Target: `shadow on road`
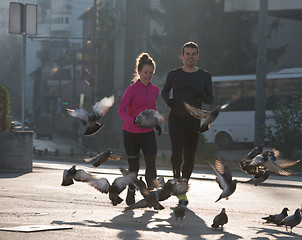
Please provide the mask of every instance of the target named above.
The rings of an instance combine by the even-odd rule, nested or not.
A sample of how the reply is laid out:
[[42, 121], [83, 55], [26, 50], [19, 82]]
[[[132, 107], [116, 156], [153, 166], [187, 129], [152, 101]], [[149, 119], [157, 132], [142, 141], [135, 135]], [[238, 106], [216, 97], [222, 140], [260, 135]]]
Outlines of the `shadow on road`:
[[[141, 232], [152, 232], [151, 235], [155, 234], [154, 237], [162, 232], [167, 233], [173, 233], [187, 239], [208, 239], [208, 235], [221, 235], [219, 239], [229, 239], [231, 240], [242, 239], [241, 236], [217, 229], [213, 229], [207, 226], [204, 220], [197, 215], [191, 210], [187, 210], [184, 220], [176, 220], [173, 211], [171, 211], [170, 218], [166, 219], [160, 217], [160, 211], [146, 210], [141, 216], [135, 217], [135, 212], [132, 210], [121, 214], [106, 222], [98, 222], [90, 220], [85, 220], [82, 222], [73, 222], [53, 221], [52, 224], [75, 225], [80, 225], [90, 227], [104, 227], [110, 229], [114, 229], [122, 231], [118, 235], [119, 239], [142, 239]], [[173, 239], [173, 234], [170, 238]]]
[[[302, 239], [302, 235], [296, 234], [294, 232], [294, 227], [293, 229], [293, 233], [286, 232], [285, 228], [283, 225], [282, 227], [280, 226], [284, 231], [263, 227], [255, 228], [256, 227], [251, 227], [249, 228], [257, 231], [257, 234], [263, 233], [269, 236], [267, 237], [269, 238], [257, 237], [251, 238], [256, 240], [269, 239]], [[274, 226], [275, 228], [275, 225]]]

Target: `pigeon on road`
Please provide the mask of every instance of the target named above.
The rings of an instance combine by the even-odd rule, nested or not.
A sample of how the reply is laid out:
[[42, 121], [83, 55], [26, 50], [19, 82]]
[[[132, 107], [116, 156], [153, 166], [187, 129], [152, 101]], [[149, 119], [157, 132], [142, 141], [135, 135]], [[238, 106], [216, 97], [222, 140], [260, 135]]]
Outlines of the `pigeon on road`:
[[91, 113], [89, 113], [84, 109], [66, 109], [67, 113], [72, 116], [76, 118], [82, 122], [84, 126], [87, 126], [84, 135], [88, 136], [97, 133], [103, 126], [104, 125], [98, 122], [101, 118], [103, 118], [112, 106], [114, 102], [114, 97], [113, 95], [110, 97], [105, 97], [98, 102], [93, 105]]
[[220, 199], [225, 198], [228, 200], [228, 197], [232, 194], [233, 194], [236, 189], [237, 180], [232, 180], [232, 173], [229, 167], [225, 165], [219, 160], [215, 160], [214, 166], [210, 163], [209, 163], [213, 169], [216, 176], [216, 180], [219, 185], [219, 187], [223, 190], [221, 194], [217, 200], [214, 202], [218, 202]]
[[223, 229], [223, 225], [225, 225], [228, 221], [228, 217], [226, 213], [225, 212], [225, 208], [222, 208], [221, 212], [216, 216], [215, 217], [213, 220], [213, 224], [210, 226], [213, 228], [218, 228], [220, 225], [222, 230]]
[[270, 215], [266, 217], [262, 217], [263, 220], [266, 220], [265, 224], [266, 223], [273, 223], [279, 225], [280, 225], [281, 221], [286, 217], [288, 216], [288, 213], [286, 213], [290, 210], [286, 207], [284, 208], [283, 208], [282, 212], [278, 214], [276, 214]]
[[176, 220], [181, 220], [185, 217], [185, 213], [187, 209], [187, 207], [186, 206], [182, 204], [178, 204], [173, 210], [174, 215]]
[[280, 225], [285, 225], [286, 229], [287, 232], [288, 230], [288, 226], [290, 229], [290, 233], [292, 233], [292, 228], [296, 226], [301, 223], [301, 209], [297, 208], [294, 214], [294, 215], [289, 216], [284, 219], [280, 222]]

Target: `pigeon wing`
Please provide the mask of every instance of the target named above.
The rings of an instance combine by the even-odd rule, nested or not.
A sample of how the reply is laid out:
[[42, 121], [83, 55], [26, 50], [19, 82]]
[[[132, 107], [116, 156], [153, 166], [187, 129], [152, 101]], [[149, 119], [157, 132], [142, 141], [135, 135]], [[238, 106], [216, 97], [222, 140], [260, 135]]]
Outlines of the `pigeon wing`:
[[86, 110], [82, 109], [78, 109], [72, 110], [74, 109], [69, 109], [67, 108], [66, 110], [69, 115], [74, 117], [77, 118], [77, 119], [82, 121], [85, 122], [85, 125], [88, 121], [88, 112]]
[[82, 169], [78, 169], [80, 170], [77, 170], [73, 178], [75, 181], [88, 182], [95, 180], [96, 178], [92, 175], [86, 172]]
[[108, 149], [104, 152], [100, 153], [93, 157], [92, 158], [88, 158], [84, 159], [86, 162], [91, 164], [95, 167], [97, 167], [103, 163], [107, 161], [111, 153], [110, 147], [109, 149]]
[[111, 153], [108, 159], [111, 160], [119, 160], [127, 158], [127, 156], [121, 154], [115, 153]]
[[227, 185], [226, 186], [226, 182], [225, 180], [219, 171], [210, 163], [209, 163], [211, 167], [212, 167], [215, 174], [217, 178], [217, 181], [219, 185], [222, 189], [225, 189]]
[[157, 125], [160, 125], [163, 121], [164, 123], [165, 118], [164, 120], [164, 116], [157, 111], [156, 112], [155, 110], [154, 115], [157, 120]]
[[276, 164], [282, 168], [285, 168], [293, 166], [301, 161], [302, 160], [290, 161], [292, 160], [282, 159], [277, 159], [276, 162]]
[[267, 161], [263, 163], [263, 166], [271, 173], [273, 173], [277, 175], [288, 176], [294, 174], [292, 173], [287, 171], [274, 163], [270, 161]]
[[105, 178], [99, 178], [101, 179], [96, 179], [88, 183], [92, 186], [99, 191], [103, 193], [108, 193], [109, 191], [109, 185], [110, 187], [109, 181]]
[[113, 184], [118, 187], [119, 190], [120, 188], [120, 192], [124, 190], [125, 189], [127, 185], [131, 184], [136, 177], [136, 174], [133, 172], [131, 172], [131, 173], [122, 177], [119, 177], [115, 179]]
[[98, 102], [94, 104], [93, 109], [93, 111], [98, 113], [101, 117], [104, 117], [109, 110], [113, 105], [114, 101], [114, 95], [110, 96], [112, 97], [105, 97]]
[[227, 183], [230, 183], [232, 180], [232, 173], [229, 167], [225, 165], [220, 161], [219, 160], [215, 160], [215, 164], [214, 165], [217, 170], [223, 177]]
[[184, 101], [184, 105], [188, 112], [194, 117], [198, 119], [203, 119], [209, 116], [210, 112], [200, 109], [197, 108], [185, 102]]
[[148, 207], [148, 204], [146, 200], [145, 199], [141, 199], [141, 200], [136, 202], [136, 203], [133, 204], [128, 207], [126, 207], [124, 211], [126, 211], [138, 208], [144, 208]]

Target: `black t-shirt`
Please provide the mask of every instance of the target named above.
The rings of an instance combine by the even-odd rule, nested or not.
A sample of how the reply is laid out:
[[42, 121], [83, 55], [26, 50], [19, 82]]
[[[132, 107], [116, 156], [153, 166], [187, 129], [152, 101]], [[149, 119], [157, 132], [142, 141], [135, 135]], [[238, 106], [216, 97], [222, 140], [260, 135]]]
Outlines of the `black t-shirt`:
[[[169, 72], [167, 76], [166, 81], [161, 92], [161, 94], [164, 100], [171, 108], [172, 113], [185, 117], [189, 117], [190, 115], [187, 111], [184, 106], [184, 101], [198, 108], [201, 108], [203, 102], [209, 104], [213, 103], [214, 98], [213, 94], [212, 85], [212, 80], [211, 75], [207, 72], [200, 69], [195, 72], [185, 72], [182, 68], [178, 68]], [[173, 92], [173, 97], [169, 99], [169, 94], [172, 88]]]

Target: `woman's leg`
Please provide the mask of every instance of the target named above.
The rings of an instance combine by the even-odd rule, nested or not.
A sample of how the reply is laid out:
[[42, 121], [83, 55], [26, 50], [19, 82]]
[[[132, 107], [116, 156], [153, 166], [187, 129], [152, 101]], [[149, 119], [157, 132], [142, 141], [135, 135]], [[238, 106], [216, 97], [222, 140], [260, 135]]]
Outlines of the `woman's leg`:
[[143, 134], [142, 147], [142, 151], [144, 155], [146, 167], [145, 174], [145, 178], [149, 189], [153, 189], [154, 187], [154, 179], [155, 181], [157, 175], [156, 170], [156, 164], [157, 146], [156, 139], [154, 131], [146, 133]]
[[[130, 172], [134, 172], [137, 174], [139, 170], [139, 162], [140, 142], [140, 138], [139, 134], [130, 132], [124, 131], [124, 147], [126, 155], [131, 156], [138, 156], [134, 158], [128, 158], [128, 169]], [[134, 189], [134, 186], [132, 185], [129, 186], [130, 189]]]

